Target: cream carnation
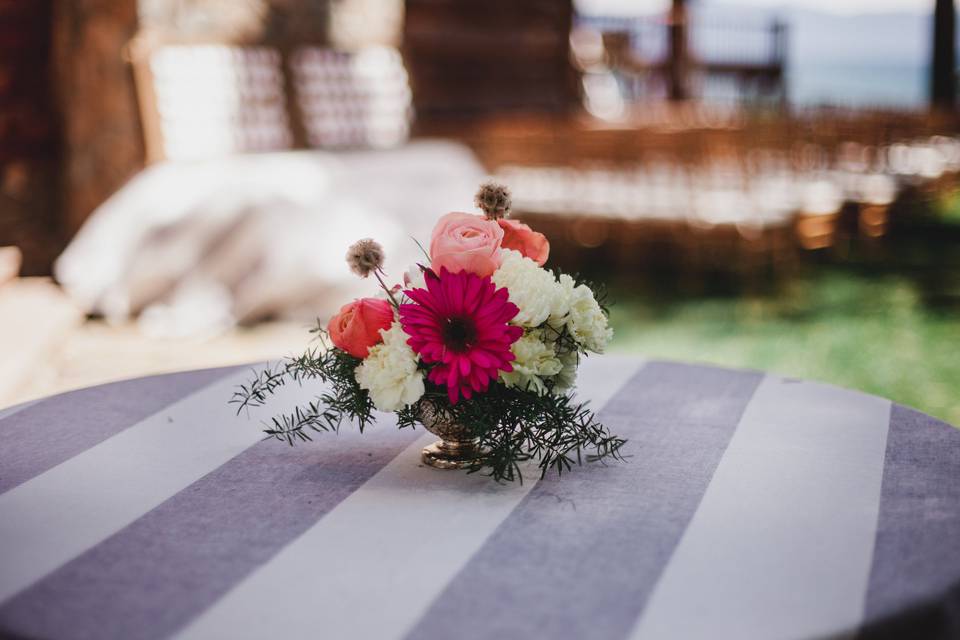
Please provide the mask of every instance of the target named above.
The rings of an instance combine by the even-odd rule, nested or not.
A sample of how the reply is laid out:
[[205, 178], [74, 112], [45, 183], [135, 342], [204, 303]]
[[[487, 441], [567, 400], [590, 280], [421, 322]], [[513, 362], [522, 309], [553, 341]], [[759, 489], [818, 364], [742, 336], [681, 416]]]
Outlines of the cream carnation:
[[598, 353], [602, 353], [612, 337], [614, 331], [609, 327], [607, 317], [602, 310], [596, 300], [592, 291], [588, 286], [581, 284], [573, 289], [571, 293], [569, 311], [566, 321], [566, 326], [575, 339], [584, 349]]
[[580, 357], [578, 352], [571, 351], [560, 354], [559, 359], [562, 366], [560, 370], [554, 379], [555, 383], [555, 391], [559, 393], [565, 393], [571, 390], [575, 385], [578, 365]]
[[509, 293], [509, 300], [521, 310], [510, 323], [526, 327], [537, 327], [547, 320], [557, 303], [558, 287], [551, 273], [540, 267], [534, 261], [511, 249], [504, 249], [502, 265], [493, 273], [492, 280], [499, 287], [506, 287]]
[[560, 328], [566, 323], [576, 286], [574, 279], [569, 274], [560, 274], [556, 284], [556, 291], [553, 305], [550, 312], [549, 321], [550, 325], [556, 328]]
[[417, 368], [417, 357], [406, 341], [408, 337], [398, 322], [394, 322], [388, 330], [381, 330], [383, 342], [370, 348], [369, 354], [355, 370], [356, 379], [360, 387], [368, 391], [376, 408], [385, 412], [395, 411], [414, 403], [421, 398], [425, 391], [423, 375]]
[[522, 337], [513, 344], [511, 349], [516, 358], [512, 363], [513, 371], [509, 373], [503, 373], [501, 377], [506, 385], [534, 391], [543, 394], [546, 389], [543, 379], [557, 374], [561, 371], [562, 363], [558, 358], [555, 350], [554, 343], [544, 341], [543, 331], [533, 331]]

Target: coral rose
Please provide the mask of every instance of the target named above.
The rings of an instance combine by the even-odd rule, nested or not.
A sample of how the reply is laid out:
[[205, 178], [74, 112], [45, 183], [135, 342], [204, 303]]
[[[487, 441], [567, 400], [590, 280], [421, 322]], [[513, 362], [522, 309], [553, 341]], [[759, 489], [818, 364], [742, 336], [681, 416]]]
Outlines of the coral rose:
[[454, 212], [441, 217], [432, 233], [430, 248], [432, 270], [438, 274], [443, 267], [452, 273], [464, 271], [483, 277], [490, 276], [501, 264], [501, 243], [504, 233], [500, 226], [495, 222], [473, 214]]
[[550, 246], [547, 238], [541, 233], [533, 231], [529, 226], [523, 223], [506, 219], [499, 219], [498, 222], [504, 233], [503, 239], [501, 244], [504, 249], [512, 249], [518, 251], [525, 257], [529, 258], [541, 266], [548, 260]]
[[335, 346], [357, 358], [366, 358], [370, 348], [383, 340], [380, 330], [390, 328], [394, 319], [393, 309], [388, 301], [374, 298], [362, 298], [345, 305], [340, 310], [328, 323], [328, 332]]

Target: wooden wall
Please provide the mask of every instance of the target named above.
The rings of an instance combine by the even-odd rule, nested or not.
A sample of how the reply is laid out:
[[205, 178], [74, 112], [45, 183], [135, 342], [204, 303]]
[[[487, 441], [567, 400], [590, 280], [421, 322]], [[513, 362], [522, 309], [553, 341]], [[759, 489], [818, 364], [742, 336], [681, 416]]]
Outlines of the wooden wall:
[[418, 127], [429, 130], [433, 122], [515, 111], [565, 112], [577, 103], [577, 80], [569, 58], [569, 39], [573, 13], [572, 0], [407, 0], [403, 44], [404, 57], [411, 75]]
[[48, 273], [52, 260], [93, 210], [144, 166], [144, 144], [131, 68], [125, 56], [125, 47], [140, 29], [151, 29], [177, 37], [287, 45], [299, 42], [322, 43], [348, 49], [370, 44], [400, 44], [402, 35], [416, 103], [418, 123], [426, 125], [447, 119], [517, 111], [563, 113], [577, 103], [576, 79], [569, 58], [568, 36], [573, 15], [572, 0], [0, 0], [0, 246], [13, 243], [24, 249], [26, 273]]
[[58, 215], [59, 203], [58, 194], [60, 141], [55, 103], [52, 94], [50, 53], [53, 0], [0, 0], [0, 245], [18, 245], [25, 252], [24, 273], [42, 273], [63, 242]]
[[63, 218], [66, 231], [71, 234], [76, 231], [89, 214], [142, 167], [144, 150], [131, 71], [124, 57], [124, 48], [138, 29], [136, 0], [57, 0], [54, 27], [55, 82], [62, 125], [63, 147]]
[[123, 48], [137, 28], [136, 0], [0, 0], [0, 245], [18, 245], [24, 253], [24, 275], [48, 273], [53, 259], [90, 212], [142, 166], [142, 144], [129, 68], [122, 56]]
[[384, 44], [399, 45], [403, 12], [403, 0], [139, 0], [142, 28], [176, 37], [211, 39], [238, 42], [265, 42], [282, 45], [303, 42], [314, 44], [328, 44], [340, 48], [351, 49], [367, 45]]

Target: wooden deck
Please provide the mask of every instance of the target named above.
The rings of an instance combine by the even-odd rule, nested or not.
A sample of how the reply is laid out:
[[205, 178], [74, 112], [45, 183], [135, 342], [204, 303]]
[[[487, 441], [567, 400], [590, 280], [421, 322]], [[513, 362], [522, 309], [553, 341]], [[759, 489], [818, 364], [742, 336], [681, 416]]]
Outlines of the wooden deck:
[[252, 328], [241, 328], [214, 338], [157, 339], [148, 337], [135, 325], [111, 326], [100, 320], [86, 320], [54, 283], [42, 278], [24, 278], [0, 286], [0, 354], [0, 408], [52, 394], [120, 379], [179, 370], [221, 366], [276, 358], [301, 351], [309, 339], [307, 327], [294, 323], [265, 323]]

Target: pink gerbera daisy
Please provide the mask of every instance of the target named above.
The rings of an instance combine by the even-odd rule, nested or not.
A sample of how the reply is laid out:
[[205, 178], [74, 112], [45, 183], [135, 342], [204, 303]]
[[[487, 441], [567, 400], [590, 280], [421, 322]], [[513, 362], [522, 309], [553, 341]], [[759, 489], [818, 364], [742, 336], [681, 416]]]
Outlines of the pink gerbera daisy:
[[482, 277], [463, 271], [454, 274], [442, 268], [438, 277], [431, 269], [424, 272], [427, 289], [411, 289], [404, 292], [414, 303], [400, 305], [400, 320], [404, 331], [410, 336], [407, 342], [426, 364], [434, 364], [427, 377], [435, 384], [446, 386], [451, 404], [456, 404], [461, 395], [469, 400], [474, 393], [486, 391], [491, 381], [496, 379], [500, 371], [511, 372], [514, 356], [509, 347], [523, 334], [522, 328], [506, 324], [519, 312], [518, 307], [508, 301], [508, 291], [504, 288], [497, 289], [489, 277]]

